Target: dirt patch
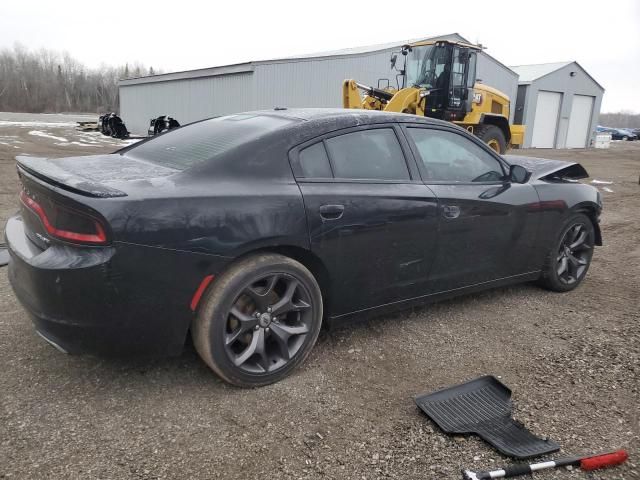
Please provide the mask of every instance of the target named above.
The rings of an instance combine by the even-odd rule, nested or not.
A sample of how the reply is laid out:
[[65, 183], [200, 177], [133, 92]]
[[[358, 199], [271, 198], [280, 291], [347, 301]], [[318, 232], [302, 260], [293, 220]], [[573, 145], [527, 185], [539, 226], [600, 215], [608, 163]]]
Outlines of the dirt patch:
[[[605, 245], [597, 249], [586, 282], [574, 292], [556, 295], [528, 284], [486, 292], [323, 333], [308, 362], [291, 377], [275, 385], [255, 390], [239, 390], [222, 384], [197, 357], [190, 346], [180, 358], [153, 360], [110, 360], [62, 355], [37, 337], [28, 318], [10, 290], [4, 269], [0, 271], [0, 478], [68, 478], [72, 479], [159, 478], [213, 478], [458, 479], [461, 467], [486, 468], [507, 464], [504, 458], [475, 437], [449, 437], [441, 432], [414, 407], [413, 395], [447, 386], [484, 374], [495, 374], [513, 390], [515, 416], [538, 435], [547, 435], [562, 445], [562, 454], [593, 453], [624, 446], [633, 455], [626, 466], [590, 475], [562, 469], [535, 475], [540, 479], [596, 478], [609, 479], [639, 478], [640, 330], [640, 185], [640, 142], [614, 143], [610, 150], [522, 151], [516, 153], [580, 161], [596, 179], [613, 182], [603, 194], [605, 205], [602, 227]], [[18, 187], [13, 157], [20, 152], [50, 157], [109, 152], [121, 143], [89, 146], [68, 126], [13, 126], [0, 123], [0, 224], [16, 209]], [[67, 142], [28, 133], [38, 129]]]

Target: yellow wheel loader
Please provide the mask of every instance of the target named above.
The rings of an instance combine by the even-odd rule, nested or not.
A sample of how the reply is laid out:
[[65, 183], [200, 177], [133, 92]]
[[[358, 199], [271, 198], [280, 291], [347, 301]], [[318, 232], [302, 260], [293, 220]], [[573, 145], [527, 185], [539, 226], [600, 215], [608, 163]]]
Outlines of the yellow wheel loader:
[[[524, 136], [524, 125], [509, 125], [510, 100], [508, 96], [496, 89], [476, 81], [476, 59], [481, 47], [460, 42], [442, 41], [426, 41], [403, 46], [400, 52], [404, 58], [403, 66], [398, 68], [398, 53], [391, 55], [391, 66], [397, 70], [397, 88], [367, 86], [350, 79], [343, 82], [343, 104], [345, 108], [369, 109], [408, 113], [451, 121], [470, 131], [499, 153], [504, 153], [510, 145], [521, 146]], [[364, 99], [359, 92], [364, 91]]]

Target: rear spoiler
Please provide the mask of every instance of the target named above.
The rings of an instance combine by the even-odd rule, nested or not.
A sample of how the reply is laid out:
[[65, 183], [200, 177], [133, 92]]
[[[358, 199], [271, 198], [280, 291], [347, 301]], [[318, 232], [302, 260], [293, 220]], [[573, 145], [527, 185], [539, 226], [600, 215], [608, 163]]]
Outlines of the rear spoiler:
[[36, 157], [20, 155], [16, 157], [17, 166], [19, 172], [25, 172], [40, 180], [68, 191], [82, 195], [99, 198], [123, 197], [128, 195], [121, 191], [103, 184], [95, 182], [74, 174], [58, 166], [54, 160], [42, 157]]

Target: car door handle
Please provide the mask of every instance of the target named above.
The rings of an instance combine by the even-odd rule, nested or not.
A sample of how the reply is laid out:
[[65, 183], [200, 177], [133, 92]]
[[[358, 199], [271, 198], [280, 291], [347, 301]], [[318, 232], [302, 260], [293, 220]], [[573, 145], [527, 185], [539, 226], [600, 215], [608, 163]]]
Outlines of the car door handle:
[[324, 219], [329, 220], [335, 220], [341, 218], [344, 212], [344, 205], [322, 205], [319, 209], [320, 216]]
[[455, 205], [444, 205], [443, 208], [443, 215], [445, 218], [454, 219], [459, 217], [461, 210], [460, 212], [460, 207]]

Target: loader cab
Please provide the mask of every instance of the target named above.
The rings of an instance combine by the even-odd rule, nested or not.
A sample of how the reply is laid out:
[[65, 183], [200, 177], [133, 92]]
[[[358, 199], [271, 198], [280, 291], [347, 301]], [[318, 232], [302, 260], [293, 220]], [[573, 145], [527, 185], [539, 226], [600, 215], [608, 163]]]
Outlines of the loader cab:
[[421, 90], [420, 95], [424, 102], [425, 116], [451, 121], [461, 121], [471, 109], [476, 72], [477, 47], [469, 45], [443, 41], [420, 44], [407, 45], [402, 48], [401, 52], [404, 57], [404, 68], [400, 71], [402, 82], [400, 88], [415, 87]]

